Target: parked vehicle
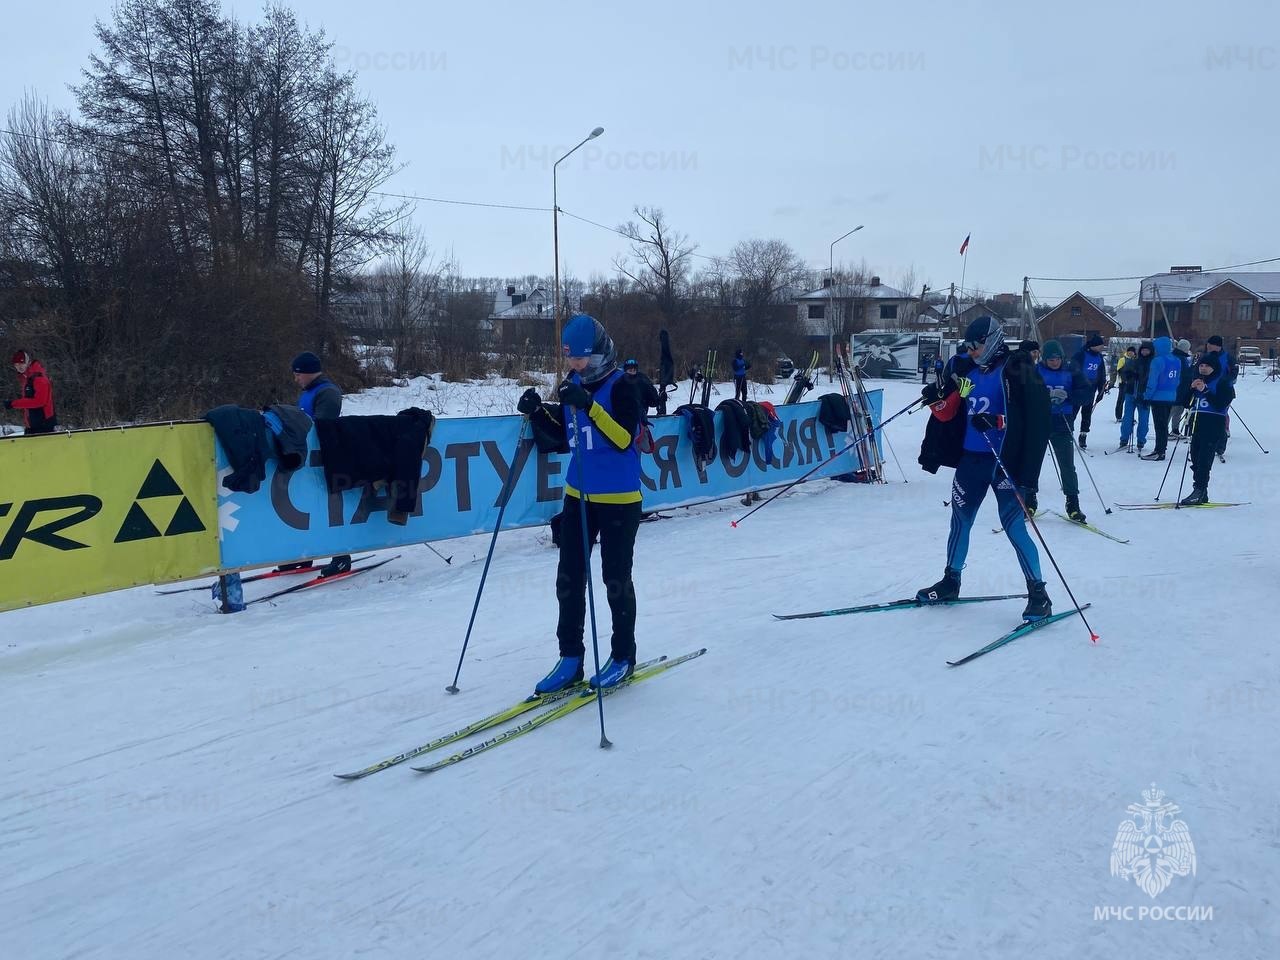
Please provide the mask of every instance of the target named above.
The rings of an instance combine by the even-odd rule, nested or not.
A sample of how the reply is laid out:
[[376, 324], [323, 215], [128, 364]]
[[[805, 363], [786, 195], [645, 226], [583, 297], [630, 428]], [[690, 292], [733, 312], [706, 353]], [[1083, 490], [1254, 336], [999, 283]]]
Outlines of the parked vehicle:
[[1238, 362], [1241, 364], [1261, 365], [1263, 360], [1260, 349], [1253, 346], [1244, 346], [1239, 349]]
[[791, 378], [795, 371], [795, 367], [793, 361], [788, 357], [784, 355], [776, 358], [776, 369], [775, 376], [781, 380], [787, 380]]

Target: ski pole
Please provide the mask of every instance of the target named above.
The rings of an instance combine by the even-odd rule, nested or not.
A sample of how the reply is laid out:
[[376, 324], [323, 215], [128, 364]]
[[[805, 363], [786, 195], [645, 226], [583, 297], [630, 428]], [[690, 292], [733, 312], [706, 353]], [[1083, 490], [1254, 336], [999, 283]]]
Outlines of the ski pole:
[[757, 505], [737, 520], [730, 520], [731, 526], [736, 528], [741, 522], [779, 497], [840, 456], [852, 449], [859, 443], [917, 405], [923, 402], [923, 398], [918, 398], [906, 407], [898, 411], [878, 425], [874, 425], [869, 433], [855, 438], [838, 451], [806, 472], [801, 476], [782, 487], [772, 495]]
[[1088, 457], [1080, 446], [1074, 430], [1072, 422], [1068, 420], [1064, 415], [1060, 414], [1067, 422], [1068, 432], [1074, 445], [1080, 454], [1079, 458], [1090, 480], [1091, 484], [1095, 490], [1095, 494], [1099, 497], [1100, 503], [1104, 508], [1104, 512], [1108, 515], [1112, 514], [1112, 509], [1107, 504], [1102, 496], [1090, 469], [1088, 465]]
[[[1188, 449], [1181, 475], [1177, 496], [1174, 509], [1179, 509], [1182, 496], [1182, 492], [1185, 481], [1186, 470], [1190, 460], [1192, 444], [1194, 443], [1188, 442]], [[1193, 435], [1198, 415], [1198, 408], [1191, 413], [1189, 430]]]
[[1005, 467], [999, 454], [986, 431], [980, 431], [992, 452], [1003, 475], [1010, 485], [1027, 521], [1030, 525], [1074, 605], [1075, 610], [1090, 633], [1091, 642], [1096, 643], [1100, 639], [1089, 624], [1079, 603], [1075, 597], [1058, 564], [1042, 535], [1017, 486], [1009, 472]]
[[898, 459], [890, 438], [885, 433], [884, 437], [889, 447], [892, 456], [895, 461], [895, 463], [898, 467], [904, 483], [909, 483], [904, 471]]
[[1232, 407], [1230, 412], [1233, 414], [1250, 435], [1253, 440], [1257, 444], [1264, 454], [1269, 454], [1269, 451], [1263, 447], [1246, 423], [1236, 410]]
[[454, 695], [460, 691], [457, 684], [463, 662], [476, 617], [485, 584], [511, 489], [513, 485], [525, 431], [530, 419], [526, 416], [522, 418], [515, 451], [500, 496], [499, 511], [485, 561], [455, 674], [453, 681], [445, 690]]
[[[599, 677], [601, 670], [599, 656], [598, 636], [590, 562], [590, 540], [586, 505], [585, 474], [585, 458], [579, 446], [577, 410], [570, 406], [568, 420], [572, 421], [574, 429], [574, 451], [578, 466], [579, 515], [581, 528], [584, 574], [586, 581], [596, 676]], [[601, 736], [599, 745], [603, 750], [613, 745], [606, 736], [603, 707], [603, 687], [597, 683], [596, 696], [599, 712], [600, 732]]]
[[444, 561], [447, 565], [451, 565], [452, 557], [446, 557], [428, 542], [424, 542], [423, 545], [425, 546], [438, 557]]
[[1159, 487], [1155, 498], [1155, 502], [1159, 502], [1163, 487], [1168, 478], [1172, 463], [1176, 455], [1176, 448], [1184, 437], [1180, 434], [1174, 441], [1173, 451], [1168, 459], [1164, 476]]

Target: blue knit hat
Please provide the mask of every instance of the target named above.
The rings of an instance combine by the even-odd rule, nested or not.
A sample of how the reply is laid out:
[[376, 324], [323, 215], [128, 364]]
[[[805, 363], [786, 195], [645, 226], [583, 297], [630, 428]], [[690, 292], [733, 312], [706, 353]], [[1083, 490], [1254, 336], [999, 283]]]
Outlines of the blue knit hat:
[[304, 351], [295, 357], [292, 362], [292, 371], [295, 373], [308, 374], [321, 372], [322, 368], [321, 362], [318, 356], [313, 353], [308, 351]]
[[1057, 340], [1052, 339], [1045, 342], [1041, 350], [1041, 355], [1042, 361], [1047, 361], [1054, 358], [1065, 359], [1064, 351], [1061, 345]]
[[598, 321], [586, 314], [577, 314], [570, 318], [562, 333], [562, 351], [566, 358], [591, 358], [588, 366], [577, 374], [583, 384], [590, 385], [602, 380], [617, 369], [617, 352], [612, 340]]

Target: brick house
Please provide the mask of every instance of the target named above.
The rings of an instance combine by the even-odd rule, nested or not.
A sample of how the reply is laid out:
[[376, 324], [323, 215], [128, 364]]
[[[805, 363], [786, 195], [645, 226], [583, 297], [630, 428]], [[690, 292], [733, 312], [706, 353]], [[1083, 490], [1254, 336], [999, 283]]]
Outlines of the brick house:
[[1247, 343], [1262, 345], [1263, 356], [1273, 355], [1280, 332], [1280, 272], [1254, 272], [1232, 271], [1203, 272], [1197, 267], [1187, 267], [1148, 277], [1142, 281], [1140, 298], [1144, 331], [1150, 332], [1153, 318], [1157, 335], [1166, 333], [1165, 316], [1176, 338], [1187, 338], [1197, 347], [1213, 334], [1221, 335], [1232, 352]]
[[1108, 339], [1120, 332], [1121, 327], [1115, 318], [1104, 311], [1080, 291], [1076, 291], [1061, 302], [1037, 321], [1042, 342], [1052, 339], [1059, 339], [1067, 335], [1078, 335], [1086, 339], [1095, 335]]

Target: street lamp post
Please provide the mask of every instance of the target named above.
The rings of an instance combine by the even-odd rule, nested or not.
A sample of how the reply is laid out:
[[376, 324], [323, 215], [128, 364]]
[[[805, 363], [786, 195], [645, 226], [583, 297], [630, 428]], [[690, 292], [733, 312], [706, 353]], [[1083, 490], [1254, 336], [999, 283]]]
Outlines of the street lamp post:
[[831, 359], [829, 370], [830, 381], [834, 381], [835, 360], [834, 349], [834, 328], [835, 316], [833, 310], [834, 280], [833, 259], [834, 245], [857, 231], [863, 229], [864, 225], [859, 225], [829, 244], [829, 259], [828, 314], [827, 321], [829, 336], [829, 355]]
[[553, 165], [553, 237], [554, 259], [554, 309], [555, 339], [553, 345], [553, 351], [558, 349], [561, 337], [561, 314], [558, 245], [558, 198], [557, 169], [559, 164], [587, 142], [603, 134], [605, 128], [597, 126], [581, 141], [557, 160]]

